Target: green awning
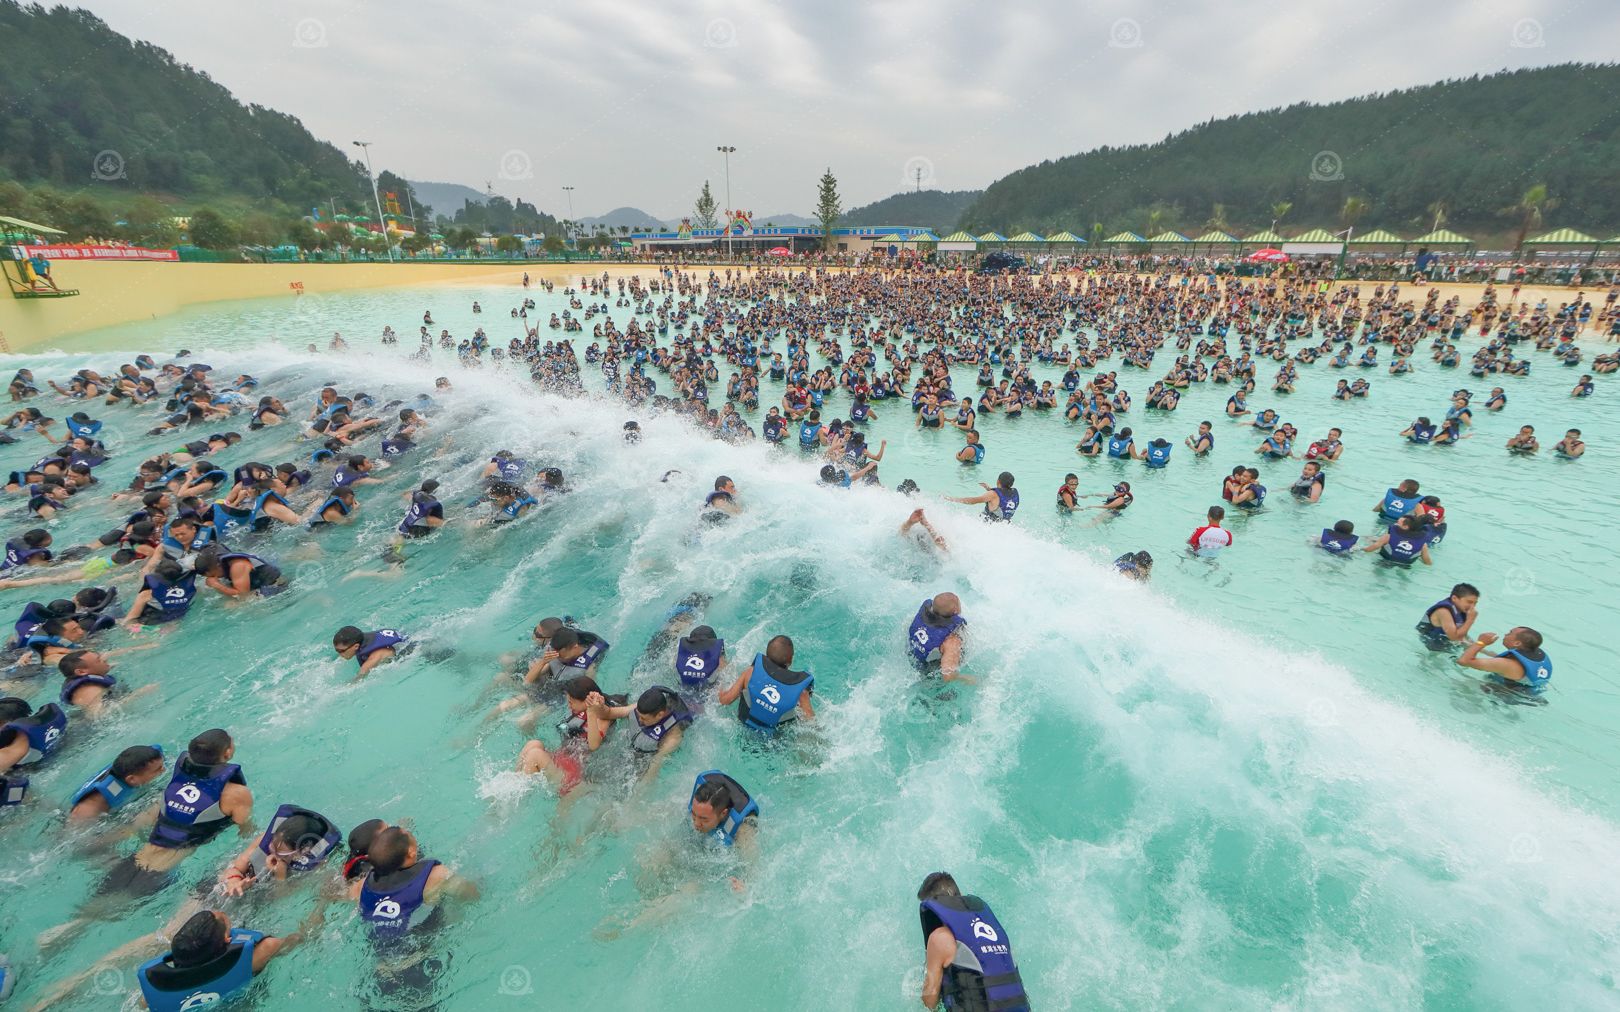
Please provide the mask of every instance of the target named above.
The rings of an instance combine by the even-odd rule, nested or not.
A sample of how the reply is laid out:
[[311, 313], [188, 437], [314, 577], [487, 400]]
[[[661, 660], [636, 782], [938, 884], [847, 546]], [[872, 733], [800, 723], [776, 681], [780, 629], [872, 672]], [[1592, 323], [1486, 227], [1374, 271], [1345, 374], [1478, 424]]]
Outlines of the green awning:
[[1400, 245], [1407, 243], [1401, 237], [1383, 229], [1376, 229], [1357, 235], [1353, 234], [1349, 242], [1353, 245], [1367, 244]]
[[1341, 241], [1339, 237], [1321, 228], [1316, 228], [1283, 241], [1294, 243], [1332, 243]]
[[977, 237], [975, 241], [984, 242], [1003, 242], [1007, 241], [1005, 237], [998, 233], [991, 231]]
[[20, 219], [6, 216], [0, 216], [0, 224], [12, 226], [28, 231], [48, 235], [65, 235], [66, 233], [61, 230]]
[[1453, 231], [1445, 229], [1439, 229], [1410, 240], [1412, 245], [1463, 245], [1470, 246], [1474, 245], [1473, 241]]
[[926, 231], [913, 235], [905, 241], [910, 242], [940, 242], [939, 237], [931, 231]]
[[898, 243], [907, 241], [897, 233], [890, 233], [873, 241], [879, 243]]
[[1235, 236], [1220, 230], [1213, 230], [1190, 241], [1195, 243], [1208, 244], [1235, 244], [1239, 241]]
[[1017, 243], [1039, 243], [1047, 241], [1042, 237], [1027, 230], [1012, 237], [1006, 241]]
[[1137, 243], [1144, 243], [1147, 241], [1141, 236], [1133, 232], [1126, 231], [1117, 234], [1106, 239], [1104, 242], [1114, 244]]
[[1276, 245], [1285, 241], [1283, 237], [1273, 230], [1268, 229], [1255, 233], [1244, 238], [1243, 243], [1248, 244]]
[[1563, 228], [1526, 240], [1526, 245], [1571, 245], [1590, 246], [1598, 244], [1598, 240], [1572, 228]]
[[938, 240], [944, 243], [978, 242], [976, 237], [964, 231], [958, 231]]
[[1082, 244], [1087, 241], [1067, 231], [1063, 231], [1047, 237], [1047, 243], [1059, 243]]
[[1172, 230], [1168, 230], [1153, 237], [1147, 241], [1151, 243], [1187, 243], [1191, 241], [1184, 235], [1178, 232]]

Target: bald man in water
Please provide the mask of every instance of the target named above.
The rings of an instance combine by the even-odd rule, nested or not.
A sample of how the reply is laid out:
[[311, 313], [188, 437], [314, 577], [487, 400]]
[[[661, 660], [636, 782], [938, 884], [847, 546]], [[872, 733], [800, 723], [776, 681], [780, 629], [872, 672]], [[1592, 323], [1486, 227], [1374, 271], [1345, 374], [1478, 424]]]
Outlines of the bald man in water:
[[959, 680], [972, 683], [973, 679], [959, 671], [963, 645], [961, 629], [967, 624], [961, 613], [961, 602], [955, 593], [943, 592], [923, 602], [911, 624], [908, 633], [908, 647], [912, 661], [923, 673], [938, 671], [944, 681]]

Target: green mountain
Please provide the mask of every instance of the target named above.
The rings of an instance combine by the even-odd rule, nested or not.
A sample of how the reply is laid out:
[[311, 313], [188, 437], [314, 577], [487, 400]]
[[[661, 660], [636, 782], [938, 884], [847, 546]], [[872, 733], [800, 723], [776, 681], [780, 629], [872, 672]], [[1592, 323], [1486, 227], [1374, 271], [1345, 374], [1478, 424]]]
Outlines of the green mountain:
[[373, 203], [363, 167], [340, 148], [314, 138], [296, 118], [261, 106], [239, 104], [226, 89], [158, 47], [121, 36], [90, 12], [63, 7], [23, 6], [13, 0], [0, 1], [0, 178], [29, 186], [78, 191], [118, 212], [139, 193], [161, 194], [188, 206], [202, 200], [258, 211], [306, 213], [331, 201], [357, 212]]
[[[1127, 228], [1145, 235], [1171, 228], [1195, 235], [1218, 221], [1237, 231], [1267, 227], [1285, 202], [1283, 227], [1381, 227], [1401, 232], [1427, 231], [1441, 210], [1448, 228], [1514, 234], [1525, 228], [1571, 226], [1608, 237], [1620, 227], [1620, 186], [1614, 185], [1615, 166], [1620, 163], [1620, 65], [1565, 65], [1466, 78], [1323, 105], [1305, 103], [1205, 123], [1150, 145], [1106, 147], [1021, 169], [992, 184], [962, 213], [961, 224], [973, 231], [1069, 230], [1085, 237], [1098, 224], [1107, 235]], [[1539, 183], [1546, 186], [1545, 220], [1512, 209]]]
[[979, 190], [949, 191], [928, 190], [924, 191], [899, 193], [867, 205], [847, 211], [840, 219], [839, 224], [845, 226], [912, 225], [929, 227], [942, 236], [954, 230], [963, 214], [984, 192]]

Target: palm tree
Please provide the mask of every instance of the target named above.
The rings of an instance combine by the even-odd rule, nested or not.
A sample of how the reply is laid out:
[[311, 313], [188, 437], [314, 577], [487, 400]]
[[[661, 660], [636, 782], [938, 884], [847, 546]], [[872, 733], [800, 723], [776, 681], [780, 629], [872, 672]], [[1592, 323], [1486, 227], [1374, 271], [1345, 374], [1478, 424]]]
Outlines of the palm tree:
[[1206, 222], [1206, 227], [1223, 232], [1229, 232], [1228, 211], [1226, 205], [1219, 203], [1214, 203], [1212, 213]]
[[1431, 231], [1438, 231], [1447, 219], [1447, 201], [1443, 198], [1433, 202], [1427, 206], [1427, 210], [1434, 216]]
[[1271, 204], [1271, 210], [1272, 216], [1271, 229], [1275, 231], [1277, 223], [1282, 220], [1293, 207], [1293, 203], [1289, 201], [1281, 201]]
[[1094, 222], [1091, 228], [1092, 241], [1094, 245], [1103, 241], [1106, 235], [1106, 228], [1103, 222]]
[[1164, 212], [1162, 208], [1155, 207], [1150, 209], [1147, 218], [1146, 237], [1150, 238], [1159, 233], [1159, 226], [1162, 221], [1164, 216]]
[[1536, 184], [1528, 189], [1517, 203], [1503, 209], [1503, 214], [1516, 215], [1519, 219], [1519, 225], [1514, 250], [1521, 249], [1530, 230], [1541, 225], [1544, 212], [1557, 206], [1558, 200], [1549, 196], [1547, 186], [1543, 184]]
[[1340, 213], [1341, 224], [1348, 230], [1353, 228], [1370, 207], [1370, 203], [1366, 199], [1356, 196], [1351, 196], [1346, 198]]

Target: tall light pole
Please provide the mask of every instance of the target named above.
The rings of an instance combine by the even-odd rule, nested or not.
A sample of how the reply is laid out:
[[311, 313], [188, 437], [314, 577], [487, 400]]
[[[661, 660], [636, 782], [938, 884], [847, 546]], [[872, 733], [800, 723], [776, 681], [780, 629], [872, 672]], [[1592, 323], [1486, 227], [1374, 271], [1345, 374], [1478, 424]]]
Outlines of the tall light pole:
[[368, 181], [370, 182], [378, 215], [379, 227], [381, 228], [390, 261], [394, 260], [392, 244], [387, 235], [387, 228], [378, 191], [369, 156], [369, 147], [371, 142], [364, 142], [356, 140], [352, 142], [354, 146], [360, 147], [364, 152], [368, 175]]
[[[574, 219], [574, 210], [572, 202], [572, 193], [576, 187], [573, 186], [563, 186], [562, 188], [565, 193], [569, 210], [569, 226], [568, 231], [573, 232], [577, 227], [577, 223]], [[565, 240], [569, 237], [565, 235]]]
[[731, 216], [731, 200], [729, 192], [729, 155], [737, 150], [734, 146], [718, 146], [716, 150], [723, 154], [725, 162], [726, 218], [725, 231], [727, 242], [726, 246], [728, 258], [732, 257]]

